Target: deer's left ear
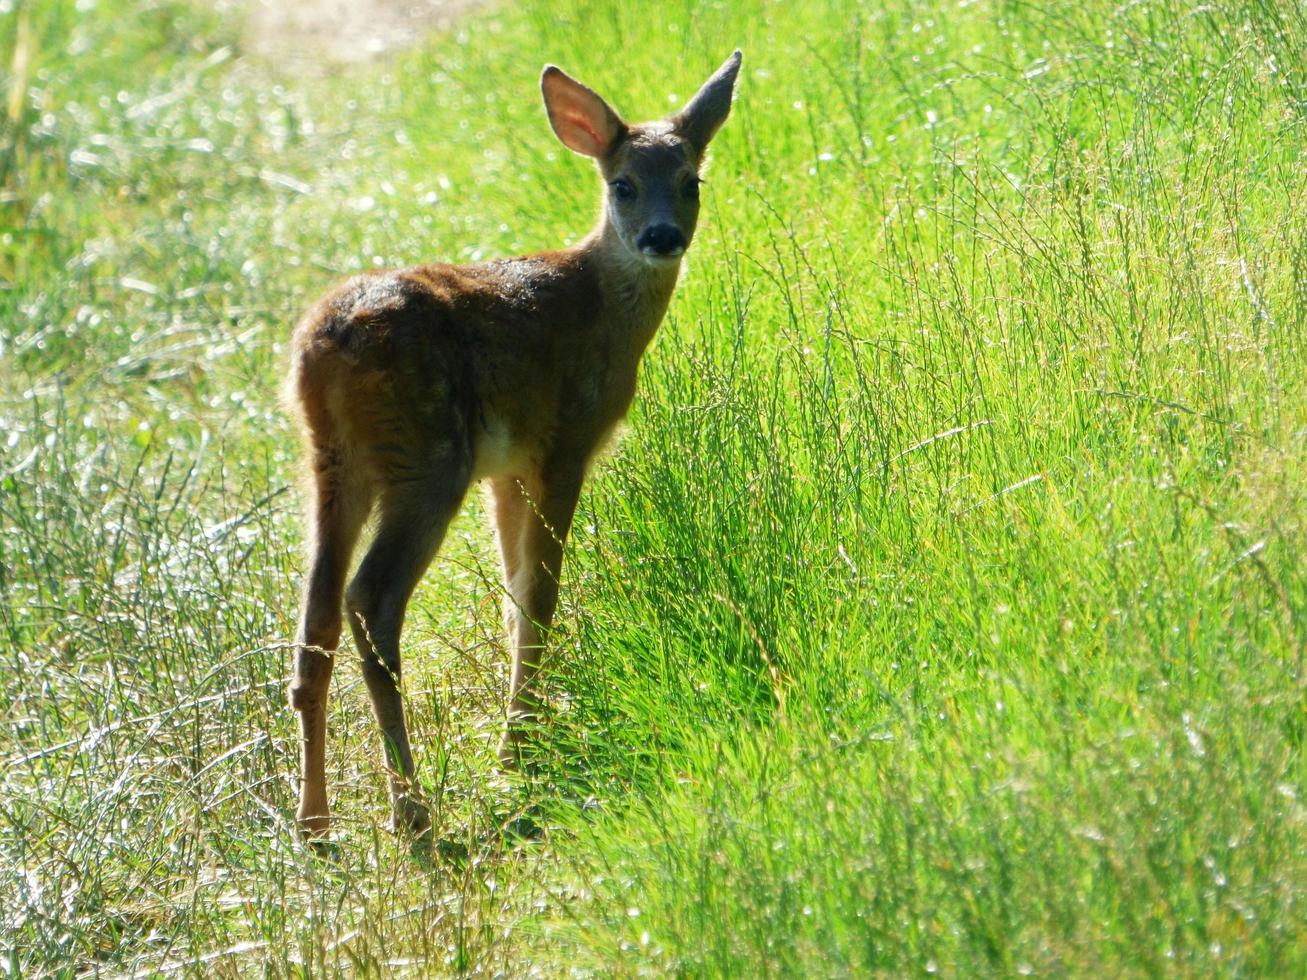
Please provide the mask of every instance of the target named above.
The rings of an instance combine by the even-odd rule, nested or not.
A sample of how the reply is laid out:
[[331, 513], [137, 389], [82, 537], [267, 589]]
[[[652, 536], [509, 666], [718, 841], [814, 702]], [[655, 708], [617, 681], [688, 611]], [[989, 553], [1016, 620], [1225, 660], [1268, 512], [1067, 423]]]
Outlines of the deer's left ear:
[[575, 152], [595, 158], [602, 159], [626, 131], [627, 126], [603, 98], [553, 65], [544, 68], [541, 80], [542, 93], [551, 126], [562, 143]]
[[730, 111], [733, 92], [742, 59], [742, 53], [738, 48], [731, 56], [705, 83], [684, 108], [671, 119], [677, 131], [687, 139], [702, 152], [725, 121]]

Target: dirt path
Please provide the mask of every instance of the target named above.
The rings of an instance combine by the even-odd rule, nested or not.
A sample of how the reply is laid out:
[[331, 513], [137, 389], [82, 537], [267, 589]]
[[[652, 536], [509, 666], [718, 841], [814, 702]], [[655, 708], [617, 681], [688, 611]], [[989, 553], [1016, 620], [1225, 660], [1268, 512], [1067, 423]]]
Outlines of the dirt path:
[[247, 49], [258, 56], [299, 69], [329, 70], [334, 67], [364, 61], [411, 45], [430, 30], [445, 27], [472, 10], [485, 5], [486, 0], [248, 0], [244, 33]]

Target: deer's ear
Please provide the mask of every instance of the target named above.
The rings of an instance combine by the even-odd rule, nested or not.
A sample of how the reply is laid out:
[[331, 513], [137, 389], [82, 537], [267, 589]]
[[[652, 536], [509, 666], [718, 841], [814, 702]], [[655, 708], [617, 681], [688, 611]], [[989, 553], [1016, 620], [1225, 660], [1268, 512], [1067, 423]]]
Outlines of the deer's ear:
[[702, 152], [725, 121], [730, 111], [733, 92], [742, 59], [742, 52], [737, 49], [731, 56], [704, 84], [692, 99], [671, 120], [678, 132], [686, 138]]
[[627, 126], [603, 98], [553, 65], [544, 68], [541, 80], [542, 95], [552, 128], [562, 143], [575, 152], [595, 158], [603, 158], [626, 131]]

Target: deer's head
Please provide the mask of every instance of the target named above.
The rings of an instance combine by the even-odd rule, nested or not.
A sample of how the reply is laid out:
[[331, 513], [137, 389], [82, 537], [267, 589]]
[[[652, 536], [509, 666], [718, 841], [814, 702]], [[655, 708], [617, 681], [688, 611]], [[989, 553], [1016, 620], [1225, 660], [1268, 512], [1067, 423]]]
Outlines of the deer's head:
[[606, 220], [632, 254], [653, 266], [676, 264], [687, 249], [695, 231], [700, 205], [700, 169], [708, 144], [728, 116], [742, 55], [738, 49], [704, 84], [683, 109], [662, 121], [633, 125], [627, 124], [601, 96], [552, 65], [545, 68], [540, 85], [550, 122], [559, 140], [571, 150], [595, 159], [605, 183], [604, 205]]

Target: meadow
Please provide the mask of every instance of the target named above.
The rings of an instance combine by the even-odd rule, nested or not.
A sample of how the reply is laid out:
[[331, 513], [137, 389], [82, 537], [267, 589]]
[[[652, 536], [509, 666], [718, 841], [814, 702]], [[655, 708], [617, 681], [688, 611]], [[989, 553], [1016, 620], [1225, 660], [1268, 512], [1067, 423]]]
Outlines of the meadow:
[[[411, 50], [333, 71], [305, 72], [248, 57], [232, 9], [182, 0], [9, 0], [0, 7], [0, 952], [10, 975], [1303, 976], [1307, 965], [1307, 14], [1295, 0], [1085, 2], [857, 0], [529, 0], [488, 6]], [[700, 226], [621, 441], [594, 469], [570, 540], [535, 767], [505, 775], [494, 762], [507, 682], [495, 550], [473, 493], [409, 609], [404, 692], [434, 834], [426, 845], [391, 836], [377, 738], [351, 644], [333, 683], [328, 760], [337, 830], [330, 854], [312, 852], [293, 833], [298, 729], [284, 699], [303, 562], [297, 439], [280, 400], [291, 324], [326, 286], [359, 269], [517, 254], [577, 240], [597, 213], [598, 178], [551, 135], [539, 99], [539, 68], [554, 61], [640, 120], [670, 112], [738, 45], [746, 54], [733, 115], [714, 143]]]

